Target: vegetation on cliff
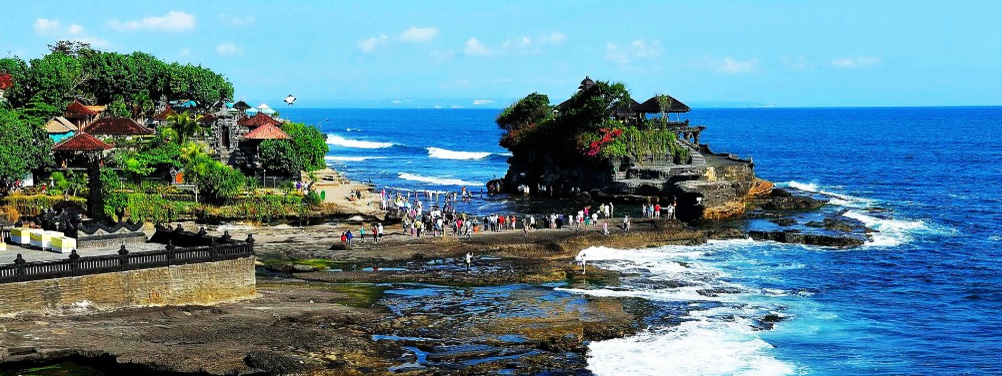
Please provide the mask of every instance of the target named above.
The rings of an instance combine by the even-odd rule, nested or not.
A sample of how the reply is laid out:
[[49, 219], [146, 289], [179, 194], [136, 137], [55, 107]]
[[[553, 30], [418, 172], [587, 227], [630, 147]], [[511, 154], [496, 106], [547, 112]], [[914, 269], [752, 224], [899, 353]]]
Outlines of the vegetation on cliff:
[[[583, 87], [568, 100], [556, 106], [551, 105], [547, 96], [539, 93], [532, 93], [504, 109], [495, 121], [504, 132], [499, 144], [512, 151], [516, 156], [534, 154], [535, 151], [546, 150], [549, 156], [560, 163], [578, 164], [583, 160], [598, 161], [613, 158], [631, 158], [638, 160], [644, 157], [657, 157], [672, 156], [676, 161], [689, 159], [688, 149], [680, 145], [664, 114], [660, 118], [625, 121], [616, 117], [617, 113], [630, 108], [633, 100], [623, 84], [600, 81], [592, 85]], [[671, 103], [664, 103], [663, 108], [671, 107]]]

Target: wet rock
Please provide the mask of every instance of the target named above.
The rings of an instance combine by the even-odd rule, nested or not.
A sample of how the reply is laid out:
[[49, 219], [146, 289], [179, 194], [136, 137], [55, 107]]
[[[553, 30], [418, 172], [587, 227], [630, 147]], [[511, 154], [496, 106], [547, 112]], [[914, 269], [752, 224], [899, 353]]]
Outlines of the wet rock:
[[708, 231], [708, 237], [711, 239], [720, 240], [739, 239], [743, 239], [747, 238], [747, 234], [743, 230], [736, 228], [724, 228], [720, 229], [716, 229]]
[[256, 351], [248, 354], [244, 360], [247, 365], [253, 368], [258, 369], [270, 374], [292, 374], [321, 369], [325, 365], [316, 359], [302, 357], [275, 352], [263, 351]]
[[551, 337], [539, 344], [539, 349], [558, 353], [567, 352], [579, 353], [583, 354], [587, 352], [587, 348], [576, 334], [568, 334], [561, 336], [557, 336]]
[[700, 295], [710, 297], [716, 297], [722, 294], [737, 294], [741, 292], [741, 290], [737, 288], [719, 287], [720, 288], [702, 289], [696, 291]]
[[791, 218], [780, 218], [776, 219], [772, 219], [768, 221], [771, 222], [780, 226], [788, 226], [796, 224], [797, 222], [795, 219]]
[[819, 209], [825, 205], [827, 201], [805, 196], [795, 196], [781, 197], [772, 197], [765, 199], [761, 206], [763, 209], [770, 210], [780, 210], [784, 211], [797, 210], [815, 210]]
[[769, 197], [779, 198], [777, 197], [790, 197], [794, 196], [788, 191], [781, 188], [775, 188], [770, 192]]
[[848, 233], [857, 232], [871, 232], [861, 221], [851, 218], [839, 215], [832, 217], [824, 218], [823, 221], [811, 221], [806, 223], [805, 226], [819, 228], [823, 228], [828, 230]]
[[860, 246], [866, 242], [861, 236], [845, 235], [805, 234], [793, 231], [750, 231], [749, 235], [752, 239], [759, 240], [768, 240], [786, 243], [790, 243], [812, 245], [827, 247], [848, 248]]

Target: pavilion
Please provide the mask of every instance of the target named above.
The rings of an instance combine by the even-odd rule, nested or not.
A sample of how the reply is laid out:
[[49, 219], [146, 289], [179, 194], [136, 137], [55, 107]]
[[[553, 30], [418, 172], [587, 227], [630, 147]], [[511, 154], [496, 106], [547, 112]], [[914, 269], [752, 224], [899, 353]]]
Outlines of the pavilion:
[[78, 131], [78, 127], [63, 116], [58, 116], [49, 120], [46, 124], [45, 128], [50, 138], [55, 144], [74, 135]]
[[83, 104], [77, 100], [75, 100], [67, 106], [63, 117], [75, 124], [79, 129], [98, 118], [102, 112], [104, 112], [107, 106], [91, 106]]
[[114, 137], [124, 137], [129, 138], [133, 136], [148, 136], [153, 134], [153, 131], [139, 124], [131, 118], [112, 117], [108, 117], [99, 119], [82, 128], [82, 132], [85, 132], [95, 136]]
[[104, 214], [104, 209], [102, 193], [103, 185], [100, 178], [100, 168], [108, 150], [113, 150], [113, 146], [98, 139], [90, 134], [81, 132], [74, 135], [53, 146], [53, 150], [57, 163], [67, 169], [72, 165], [77, 168], [86, 170], [88, 177], [88, 187], [90, 192], [87, 199], [88, 215], [92, 218], [102, 218]]

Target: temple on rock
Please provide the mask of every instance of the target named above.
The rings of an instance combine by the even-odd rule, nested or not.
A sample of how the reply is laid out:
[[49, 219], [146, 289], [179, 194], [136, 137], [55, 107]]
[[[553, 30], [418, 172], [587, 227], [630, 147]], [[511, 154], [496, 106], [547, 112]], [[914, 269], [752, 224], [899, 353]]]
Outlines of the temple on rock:
[[530, 107], [547, 96], [534, 93], [505, 110], [498, 120], [500, 127], [508, 131], [500, 143], [512, 151], [507, 176], [493, 183], [503, 191], [555, 196], [575, 196], [580, 199], [601, 201], [677, 203], [677, 215], [684, 220], [727, 217], [743, 212], [743, 201], [750, 193], [754, 194], [760, 181], [755, 178], [753, 162], [728, 154], [713, 153], [700, 137], [706, 126], [692, 124], [684, 116], [692, 109], [677, 98], [663, 94], [655, 95], [640, 103], [633, 99], [623, 85], [597, 82], [586, 76], [571, 98], [553, 107], [548, 116], [537, 115], [524, 119], [511, 119], [518, 114], [543, 114]]

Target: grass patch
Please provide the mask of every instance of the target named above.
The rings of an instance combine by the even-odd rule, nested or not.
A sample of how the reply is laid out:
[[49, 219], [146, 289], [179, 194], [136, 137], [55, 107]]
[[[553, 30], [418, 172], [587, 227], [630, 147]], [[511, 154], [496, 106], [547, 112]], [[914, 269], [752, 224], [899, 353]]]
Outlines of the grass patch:
[[329, 285], [332, 290], [338, 292], [346, 294], [349, 298], [343, 304], [354, 307], [363, 308], [370, 308], [379, 300], [383, 297], [387, 287], [374, 284], [354, 283], [342, 283], [338, 284], [333, 284]]

